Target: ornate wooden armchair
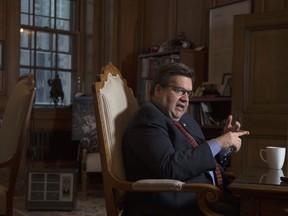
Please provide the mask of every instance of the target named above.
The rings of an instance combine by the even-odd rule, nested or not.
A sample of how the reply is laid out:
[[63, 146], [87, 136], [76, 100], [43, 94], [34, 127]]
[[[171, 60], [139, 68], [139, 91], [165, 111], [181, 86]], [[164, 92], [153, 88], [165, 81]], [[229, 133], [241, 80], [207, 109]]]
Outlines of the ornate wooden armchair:
[[126, 191], [148, 192], [155, 191], [193, 192], [197, 194], [198, 203], [200, 208], [204, 215], [219, 215], [209, 210], [207, 202], [214, 202], [218, 200], [221, 194], [220, 190], [215, 186], [208, 184], [187, 184], [178, 180], [166, 179], [145, 179], [134, 182], [130, 182], [126, 180], [124, 164], [123, 163], [121, 143], [123, 134], [126, 128], [129, 119], [138, 108], [136, 99], [133, 94], [132, 90], [128, 87], [120, 72], [116, 67], [109, 63], [103, 70], [99, 80], [93, 84], [93, 95], [95, 99], [95, 111], [96, 123], [98, 131], [99, 147], [101, 158], [104, 192], [106, 204], [107, 216], [117, 216], [121, 210], [121, 204], [124, 200]]
[[[33, 75], [29, 74], [21, 77], [15, 86], [8, 100], [3, 117], [2, 124], [0, 128], [0, 173], [1, 177], [0, 190], [0, 215], [3, 214], [7, 216], [12, 216], [13, 208], [13, 201], [16, 181], [22, 153], [24, 143], [26, 138], [30, 117], [35, 91], [34, 79]], [[2, 178], [5, 180], [2, 183]]]

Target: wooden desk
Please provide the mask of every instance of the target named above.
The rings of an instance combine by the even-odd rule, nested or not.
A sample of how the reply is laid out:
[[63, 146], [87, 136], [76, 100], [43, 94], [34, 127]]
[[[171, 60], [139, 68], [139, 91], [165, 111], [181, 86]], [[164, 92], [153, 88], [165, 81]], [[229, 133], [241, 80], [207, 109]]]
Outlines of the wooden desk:
[[280, 177], [283, 174], [288, 175], [281, 170], [271, 170], [264, 168], [258, 168], [254, 167], [247, 170], [241, 174], [230, 186], [229, 184], [229, 189], [235, 194], [240, 196], [241, 204], [241, 216], [288, 216], [288, 183], [281, 182]]

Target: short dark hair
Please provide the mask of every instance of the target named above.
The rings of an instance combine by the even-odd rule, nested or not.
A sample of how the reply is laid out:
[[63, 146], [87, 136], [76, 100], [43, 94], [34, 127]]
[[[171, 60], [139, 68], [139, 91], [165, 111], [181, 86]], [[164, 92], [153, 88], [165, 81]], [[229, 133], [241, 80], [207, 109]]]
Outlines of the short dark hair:
[[157, 84], [161, 85], [162, 86], [167, 86], [169, 83], [172, 76], [184, 76], [189, 78], [192, 80], [192, 84], [194, 82], [195, 74], [194, 70], [191, 68], [182, 63], [178, 62], [179, 63], [173, 63], [165, 64], [159, 67], [159, 68], [154, 76], [154, 77], [151, 84], [150, 96], [152, 96], [154, 93], [154, 89]]

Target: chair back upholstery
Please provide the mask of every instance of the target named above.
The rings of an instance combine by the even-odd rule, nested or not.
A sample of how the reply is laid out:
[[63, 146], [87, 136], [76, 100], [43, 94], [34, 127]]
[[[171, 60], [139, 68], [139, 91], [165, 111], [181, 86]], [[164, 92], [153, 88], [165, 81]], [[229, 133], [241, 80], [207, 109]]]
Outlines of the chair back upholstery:
[[102, 74], [100, 74], [100, 80], [93, 84], [93, 90], [95, 101], [95, 114], [98, 133], [101, 162], [103, 178], [104, 190], [105, 193], [105, 184], [108, 185], [112, 175], [115, 178], [122, 180], [126, 180], [126, 176], [125, 171], [122, 154], [122, 139], [129, 120], [138, 108], [137, 101], [133, 93], [132, 89], [127, 86], [126, 80], [124, 80], [120, 72], [116, 67], [110, 63], [102, 69]]
[[34, 82], [31, 77], [29, 78], [28, 74], [26, 78], [22, 77], [21, 78], [13, 89], [8, 99], [5, 109], [2, 121], [2, 126], [0, 129], [1, 144], [0, 145], [0, 163], [6, 161], [10, 158], [15, 154], [17, 149], [18, 143], [21, 133], [24, 129], [25, 123], [29, 109], [31, 109], [30, 104], [31, 104], [32, 96], [34, 93]]
[[29, 124], [31, 111], [35, 92], [34, 75], [28, 74], [20, 77], [14, 88], [9, 96], [5, 109], [3, 117], [2, 124], [0, 128], [0, 168], [1, 172], [4, 176], [7, 172], [7, 184], [0, 185], [0, 194], [2, 189], [2, 195], [3, 193], [3, 188], [5, 188], [6, 194], [6, 215], [10, 215], [12, 210], [14, 192], [15, 188], [16, 181], [24, 143], [24, 140], [26, 137]]

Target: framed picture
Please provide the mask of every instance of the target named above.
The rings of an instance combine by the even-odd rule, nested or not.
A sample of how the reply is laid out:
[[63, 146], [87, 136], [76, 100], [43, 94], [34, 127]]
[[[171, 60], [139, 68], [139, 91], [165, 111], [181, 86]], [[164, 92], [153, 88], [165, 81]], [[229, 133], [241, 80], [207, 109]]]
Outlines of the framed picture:
[[0, 70], [3, 70], [4, 68], [4, 41], [2, 40], [0, 40]]
[[75, 140], [79, 141], [83, 139], [83, 138], [94, 139], [97, 137], [97, 133], [95, 116], [94, 112], [93, 97], [91, 96], [83, 96], [79, 97], [75, 97], [73, 101], [72, 114], [72, 140]]
[[234, 16], [236, 15], [247, 14], [251, 13], [251, 0], [242, 1], [221, 6], [209, 9], [209, 40], [208, 77], [208, 81], [214, 83], [221, 83], [221, 79], [224, 73], [229, 73], [232, 69], [233, 43], [233, 34]]
[[223, 73], [222, 83], [223, 89], [222, 96], [231, 96], [232, 84], [232, 74], [230, 73], [225, 73], [224, 75]]

